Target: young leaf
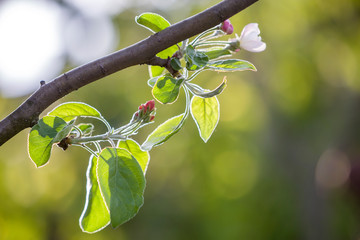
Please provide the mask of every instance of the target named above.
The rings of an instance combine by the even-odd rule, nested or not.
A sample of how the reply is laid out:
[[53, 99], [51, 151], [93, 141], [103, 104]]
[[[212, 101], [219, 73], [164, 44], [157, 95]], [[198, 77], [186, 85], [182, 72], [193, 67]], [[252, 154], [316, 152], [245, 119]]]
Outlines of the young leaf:
[[216, 97], [207, 98], [203, 98], [194, 96], [191, 102], [191, 114], [198, 128], [200, 135], [204, 142], [207, 142], [209, 138], [210, 138], [218, 123], [220, 115], [219, 107], [219, 103]]
[[145, 187], [145, 180], [143, 172], [138, 162], [127, 150], [118, 148], [106, 148], [101, 153], [98, 159], [97, 171], [99, 184], [102, 195], [110, 212], [111, 225], [114, 228], [129, 220], [136, 215], [138, 211], [143, 204], [143, 195]]
[[181, 70], [182, 68], [180, 61], [178, 58], [171, 58], [171, 59], [170, 63], [172, 68], [177, 71]]
[[239, 71], [243, 71], [248, 70], [257, 71], [254, 65], [248, 61], [236, 59], [228, 59], [224, 60], [219, 60], [211, 62], [210, 61], [206, 67], [208, 69], [220, 72], [226, 72]]
[[47, 163], [50, 157], [53, 144], [60, 141], [64, 138], [69, 134], [74, 123], [74, 120], [69, 123], [65, 122], [62, 118], [51, 116], [46, 116], [39, 120], [37, 124], [33, 126], [29, 134], [28, 141], [28, 149], [29, 155], [32, 160], [36, 165], [38, 167], [42, 166]]
[[232, 55], [230, 51], [231, 50], [223, 49], [205, 49], [207, 50], [203, 52], [208, 56], [209, 60], [216, 59], [222, 57], [224, 57]]
[[197, 51], [190, 45], [188, 45], [185, 52], [185, 59], [187, 63], [187, 69], [193, 71], [193, 70], [197, 70], [203, 67], [207, 64], [209, 60], [208, 56], [204, 53], [199, 51]]
[[141, 150], [141, 149], [138, 143], [131, 139], [127, 139], [127, 140], [118, 142], [118, 148], [123, 148], [129, 151], [138, 162], [140, 165], [145, 175], [147, 168], [148, 165], [150, 160], [150, 156], [148, 152], [146, 151]]
[[86, 200], [85, 204], [84, 209], [79, 220], [80, 228], [85, 232], [89, 233], [93, 233], [99, 231], [107, 226], [110, 222], [110, 215], [100, 191], [97, 179], [97, 175], [96, 170], [98, 158], [92, 155], [89, 160], [89, 163], [86, 175], [87, 176], [86, 195]]
[[92, 132], [94, 128], [94, 125], [92, 124], [81, 124], [77, 125], [77, 126], [81, 131], [83, 135], [88, 136], [86, 135], [91, 135]]
[[169, 119], [160, 125], [150, 134], [142, 145], [141, 148], [146, 151], [150, 151], [153, 147], [160, 145], [166, 141], [172, 136], [180, 130], [183, 125], [185, 118], [184, 119], [185, 114], [184, 113]]
[[150, 78], [152, 79], [161, 75], [162, 75], [165, 70], [165, 68], [163, 67], [157, 66], [153, 66], [149, 65], [148, 67], [149, 73]]
[[135, 17], [135, 20], [139, 25], [144, 27], [148, 29], [153, 32], [158, 32], [170, 26], [171, 25], [165, 18], [160, 15], [155, 13], [147, 12]]
[[102, 117], [99, 111], [91, 106], [87, 104], [80, 102], [68, 102], [60, 105], [56, 107], [46, 115], [51, 116], [56, 116], [61, 118], [65, 120], [65, 121], [69, 121], [75, 118], [80, 116], [83, 117], [87, 117], [102, 118]]
[[203, 89], [199, 86], [195, 84], [187, 82], [185, 82], [185, 84], [192, 93], [197, 96], [204, 98], [208, 98], [213, 97], [220, 94], [225, 89], [226, 85], [226, 77], [224, 77], [223, 82], [215, 89], [211, 91]]
[[169, 76], [163, 76], [158, 79], [155, 85], [152, 90], [153, 95], [160, 103], [165, 104], [171, 103], [175, 102], [179, 95], [179, 93], [180, 87], [184, 79], [176, 79]]
[[157, 81], [159, 77], [154, 77], [150, 78], [147, 82], [148, 86], [150, 86], [152, 88], [155, 86], [156, 82]]

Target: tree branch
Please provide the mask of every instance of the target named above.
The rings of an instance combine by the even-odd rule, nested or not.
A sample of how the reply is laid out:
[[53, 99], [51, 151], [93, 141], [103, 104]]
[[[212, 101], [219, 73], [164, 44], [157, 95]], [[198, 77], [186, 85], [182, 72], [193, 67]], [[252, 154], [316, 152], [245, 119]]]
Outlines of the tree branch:
[[256, 2], [258, 0], [224, 0], [218, 4], [200, 13], [182, 21], [133, 45], [69, 71], [57, 77], [48, 83], [44, 84], [25, 101], [13, 112], [0, 122], [0, 146], [25, 128], [31, 127], [37, 123], [40, 114], [49, 106], [57, 100], [74, 91], [92, 82], [128, 67], [149, 62], [157, 53], [167, 48], [217, 25]]

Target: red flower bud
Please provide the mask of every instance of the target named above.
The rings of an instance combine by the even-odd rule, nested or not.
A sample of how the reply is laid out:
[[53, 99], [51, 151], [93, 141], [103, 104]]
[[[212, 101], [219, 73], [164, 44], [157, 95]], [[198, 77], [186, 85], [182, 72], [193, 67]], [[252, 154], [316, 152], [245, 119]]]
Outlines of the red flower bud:
[[149, 121], [150, 122], [154, 120], [155, 116], [151, 115]]
[[153, 111], [155, 107], [155, 101], [153, 100], [151, 100], [147, 102], [146, 101], [145, 108], [149, 110], [149, 112]]
[[221, 30], [225, 32], [225, 33], [229, 35], [233, 33], [234, 29], [232, 24], [231, 23], [229, 19], [225, 20], [221, 25]]

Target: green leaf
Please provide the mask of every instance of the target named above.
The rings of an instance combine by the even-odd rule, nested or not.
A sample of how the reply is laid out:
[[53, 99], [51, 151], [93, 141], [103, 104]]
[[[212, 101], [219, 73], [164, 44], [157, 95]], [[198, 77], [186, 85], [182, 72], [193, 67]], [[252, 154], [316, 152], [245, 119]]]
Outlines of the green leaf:
[[87, 176], [86, 195], [86, 200], [85, 204], [84, 209], [79, 220], [80, 226], [83, 232], [92, 233], [99, 231], [107, 226], [110, 222], [110, 215], [103, 198], [101, 194], [97, 179], [96, 167], [97, 167], [98, 158], [92, 155], [89, 160], [89, 163], [86, 175]]
[[77, 126], [81, 131], [83, 135], [88, 136], [86, 135], [91, 135], [92, 132], [94, 128], [94, 125], [92, 124], [81, 124], [77, 125]]
[[140, 165], [145, 175], [150, 159], [150, 156], [148, 152], [146, 151], [141, 150], [140, 146], [138, 143], [131, 139], [127, 139], [127, 140], [118, 142], [118, 148], [123, 148], [129, 151], [138, 162]]
[[141, 148], [144, 150], [148, 151], [152, 149], [154, 147], [160, 145], [166, 141], [172, 136], [180, 130], [183, 125], [185, 118], [184, 119], [185, 114], [184, 113], [169, 119], [160, 125], [150, 134], [142, 145]]
[[182, 67], [179, 59], [177, 58], [171, 58], [171, 59], [170, 63], [172, 68], [176, 71], [178, 71], [182, 69]]
[[161, 75], [162, 75], [165, 69], [165, 68], [158, 66], [153, 66], [149, 65], [148, 67], [149, 73], [150, 78], [152, 79]]
[[48, 113], [48, 116], [56, 116], [61, 118], [65, 120], [65, 121], [69, 121], [77, 117], [85, 117], [102, 118], [102, 117], [99, 111], [91, 106], [87, 104], [80, 102], [68, 102], [60, 105], [54, 108], [53, 110]]
[[157, 81], [159, 77], [152, 77], [154, 78], [150, 78], [147, 82], [148, 86], [152, 87], [153, 88], [155, 86], [156, 82]]
[[98, 159], [97, 171], [99, 184], [102, 195], [110, 212], [111, 226], [115, 228], [134, 217], [143, 204], [143, 195], [145, 187], [145, 180], [143, 172], [138, 162], [127, 150], [123, 149], [106, 148], [101, 153]]
[[197, 51], [190, 45], [188, 45], [185, 52], [185, 59], [187, 63], [187, 69], [192, 71], [197, 70], [203, 67], [207, 64], [209, 60], [208, 56], [204, 53], [199, 51]]
[[209, 60], [216, 59], [222, 57], [224, 57], [232, 55], [230, 51], [231, 50], [223, 49], [215, 49], [209, 48], [211, 49], [205, 49], [207, 50], [203, 52], [208, 56]]
[[158, 78], [158, 79], [155, 85], [152, 90], [152, 93], [155, 99], [156, 98], [160, 103], [165, 104], [172, 103], [176, 101], [179, 95], [180, 86], [184, 80], [185, 79], [176, 79], [169, 76], [165, 76]]
[[216, 97], [207, 98], [203, 98], [194, 96], [191, 102], [191, 114], [196, 124], [199, 131], [200, 135], [204, 142], [207, 142], [209, 138], [210, 138], [218, 123], [220, 115], [219, 107], [219, 103]]
[[215, 89], [211, 91], [203, 89], [199, 86], [195, 84], [187, 82], [186, 81], [186, 85], [191, 92], [195, 95], [204, 98], [208, 98], [213, 97], [220, 94], [225, 89], [226, 85], [226, 77], [224, 77], [223, 82]]
[[144, 27], [148, 29], [153, 32], [158, 32], [163, 30], [171, 25], [165, 18], [158, 14], [149, 12], [147, 12], [135, 17], [135, 20], [139, 25]]
[[36, 165], [38, 167], [42, 166], [47, 163], [50, 157], [53, 144], [60, 141], [64, 138], [69, 134], [74, 123], [74, 120], [69, 123], [65, 122], [62, 118], [51, 116], [46, 116], [39, 120], [37, 124], [33, 126], [29, 134], [28, 141], [28, 147], [29, 155], [32, 160]]
[[239, 71], [243, 71], [248, 70], [257, 71], [254, 65], [248, 61], [236, 59], [227, 59], [225, 60], [219, 60], [211, 62], [209, 62], [206, 68], [212, 70], [220, 72], [226, 72]]

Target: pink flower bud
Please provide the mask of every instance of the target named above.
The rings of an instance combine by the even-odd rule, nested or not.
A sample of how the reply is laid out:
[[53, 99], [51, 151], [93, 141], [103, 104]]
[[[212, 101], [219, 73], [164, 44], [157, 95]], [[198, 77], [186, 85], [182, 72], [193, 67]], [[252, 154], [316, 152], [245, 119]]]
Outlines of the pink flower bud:
[[146, 114], [147, 110], [147, 107], [143, 104], [142, 103], [139, 107], [139, 111], [143, 113], [144, 114]]
[[232, 24], [231, 23], [229, 19], [225, 20], [221, 25], [221, 30], [225, 32], [225, 33], [229, 35], [233, 33], [234, 29]]
[[154, 120], [155, 116], [153, 115], [151, 115], [149, 121], [150, 122]]
[[153, 111], [155, 107], [155, 101], [153, 100], [151, 100], [147, 102], [146, 101], [145, 108], [149, 110], [149, 112]]

